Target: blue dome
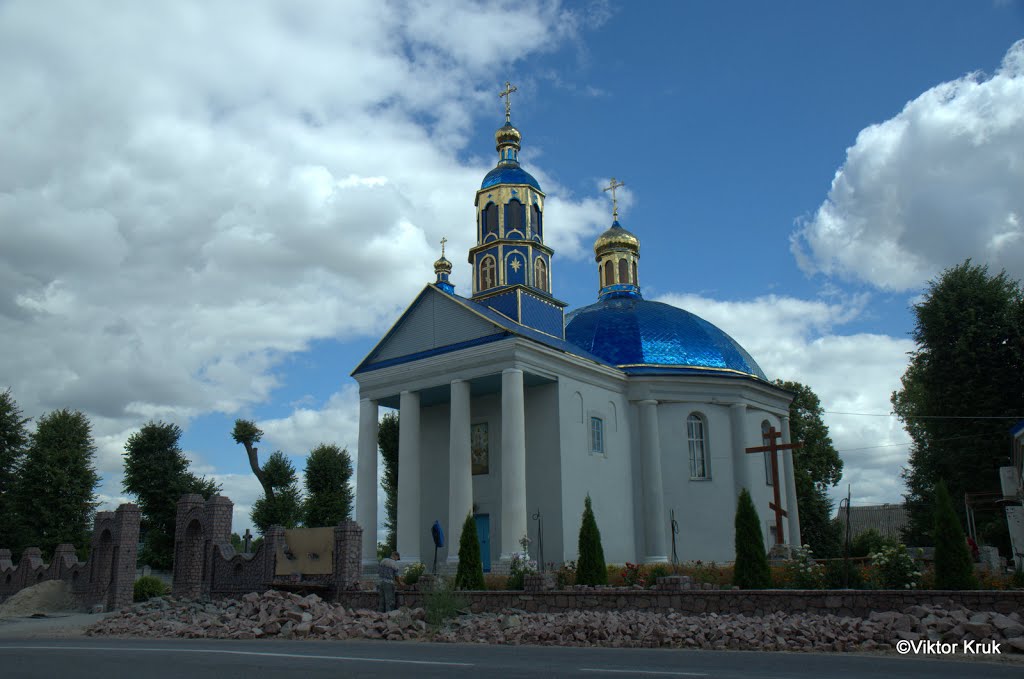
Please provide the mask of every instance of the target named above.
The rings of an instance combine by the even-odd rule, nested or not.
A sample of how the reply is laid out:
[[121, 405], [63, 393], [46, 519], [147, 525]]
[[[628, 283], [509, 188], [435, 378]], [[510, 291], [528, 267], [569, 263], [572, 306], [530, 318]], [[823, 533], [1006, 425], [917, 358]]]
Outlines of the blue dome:
[[733, 339], [717, 327], [692, 313], [664, 303], [648, 301], [634, 297], [613, 297], [572, 312], [567, 318], [565, 333], [566, 340], [608, 362], [629, 372], [663, 371], [686, 372], [687, 368], [702, 372], [718, 370], [752, 376], [767, 381], [767, 377], [749, 354]]
[[540, 191], [541, 189], [536, 179], [531, 175], [520, 167], [499, 166], [493, 169], [489, 172], [485, 176], [481, 185], [481, 189], [487, 188], [499, 184], [524, 184], [529, 185]]

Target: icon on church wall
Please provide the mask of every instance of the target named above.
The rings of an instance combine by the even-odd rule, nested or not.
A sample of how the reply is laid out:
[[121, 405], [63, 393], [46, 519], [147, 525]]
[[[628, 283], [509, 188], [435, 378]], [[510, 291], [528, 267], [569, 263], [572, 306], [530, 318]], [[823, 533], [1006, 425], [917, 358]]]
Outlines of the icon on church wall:
[[489, 474], [489, 435], [487, 423], [472, 424], [471, 433], [471, 441], [472, 475]]

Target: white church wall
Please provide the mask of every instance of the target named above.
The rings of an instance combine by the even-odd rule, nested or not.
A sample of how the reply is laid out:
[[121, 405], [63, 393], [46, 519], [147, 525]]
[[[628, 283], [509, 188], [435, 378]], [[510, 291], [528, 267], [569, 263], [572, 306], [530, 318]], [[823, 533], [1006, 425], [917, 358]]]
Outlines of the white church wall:
[[[621, 392], [577, 379], [562, 376], [559, 380], [559, 403], [562, 414], [560, 435], [561, 447], [563, 560], [577, 560], [577, 543], [585, 497], [589, 492], [602, 541], [606, 563], [621, 563], [636, 560], [633, 485], [632, 443], [628, 403]], [[604, 423], [604, 454], [590, 453], [590, 417], [600, 417]]]
[[532, 541], [529, 552], [534, 559], [539, 558], [538, 522], [532, 517], [539, 511], [543, 520], [544, 561], [549, 562], [559, 562], [563, 553], [562, 518], [562, 473], [559, 450], [559, 421], [560, 413], [557, 382], [527, 388], [525, 401], [527, 485], [528, 536]]
[[501, 393], [492, 393], [471, 399], [471, 425], [486, 424], [488, 431], [488, 472], [484, 474], [476, 474], [472, 476], [474, 514], [488, 516], [490, 535], [490, 559], [492, 564], [496, 563], [500, 556], [501, 492], [501, 439], [502, 435], [501, 420]]
[[[752, 487], [748, 489], [761, 521], [761, 525], [767, 549], [775, 542], [770, 532], [775, 524], [774, 512], [770, 508], [768, 504], [774, 502], [773, 486], [767, 483], [766, 456], [770, 466], [770, 457], [765, 454], [746, 454], [748, 477], [751, 481]], [[746, 447], [763, 446], [762, 433], [762, 423], [766, 421], [777, 430], [781, 430], [781, 420], [777, 415], [757, 409], [748, 409], [745, 428], [747, 441]], [[786, 491], [783, 455], [779, 453], [780, 499], [785, 509]], [[789, 540], [787, 521], [783, 519], [786, 540]]]
[[[420, 474], [421, 478], [420, 501], [420, 525], [419, 529], [420, 557], [429, 569], [432, 565], [434, 550], [430, 529], [435, 520], [439, 520], [447, 537], [452, 531], [448, 520], [449, 476], [449, 403], [429, 407], [421, 408], [420, 415], [420, 451], [421, 455]], [[438, 564], [443, 564], [447, 554], [447, 548], [438, 552]]]
[[[677, 557], [682, 562], [698, 560], [709, 561], [731, 561], [734, 557], [734, 529], [735, 497], [733, 492], [731, 427], [728, 407], [700, 402], [661, 403], [658, 408], [661, 444], [667, 544], [671, 546], [670, 511], [674, 511], [679, 530], [676, 540]], [[698, 413], [705, 420], [705, 446], [709, 461], [710, 476], [706, 479], [691, 479], [690, 472], [687, 420], [691, 413]]]

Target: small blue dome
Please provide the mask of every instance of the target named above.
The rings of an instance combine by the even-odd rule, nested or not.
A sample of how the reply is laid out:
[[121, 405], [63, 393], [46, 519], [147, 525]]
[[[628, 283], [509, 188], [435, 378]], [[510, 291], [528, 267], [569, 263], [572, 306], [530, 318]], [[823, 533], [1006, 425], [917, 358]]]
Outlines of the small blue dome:
[[565, 331], [566, 340], [615, 366], [630, 372], [658, 371], [668, 369], [683, 371], [688, 368], [702, 372], [719, 370], [748, 375], [767, 381], [767, 377], [749, 354], [733, 339], [714, 325], [687, 311], [667, 304], [630, 297], [613, 297], [577, 310], [568, 315]]
[[516, 166], [498, 166], [490, 171], [485, 176], [481, 185], [481, 189], [487, 188], [499, 184], [524, 184], [529, 185], [540, 191], [541, 189], [536, 179], [531, 175], [520, 167]]

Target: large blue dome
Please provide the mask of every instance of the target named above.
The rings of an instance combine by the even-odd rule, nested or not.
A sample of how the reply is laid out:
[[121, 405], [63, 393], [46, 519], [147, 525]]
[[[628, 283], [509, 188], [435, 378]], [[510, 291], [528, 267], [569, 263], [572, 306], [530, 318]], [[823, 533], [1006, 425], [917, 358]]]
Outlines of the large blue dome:
[[481, 189], [487, 188], [499, 184], [525, 184], [531, 186], [539, 191], [541, 190], [539, 184], [535, 178], [520, 167], [498, 166], [493, 169], [485, 175], [481, 185]]
[[643, 300], [638, 297], [626, 296], [609, 298], [571, 313], [567, 318], [565, 333], [566, 340], [613, 365], [632, 373], [673, 371], [678, 372], [697, 372], [718, 371], [751, 376], [767, 381], [767, 377], [750, 355], [732, 338], [714, 325], [689, 312], [667, 304]]

